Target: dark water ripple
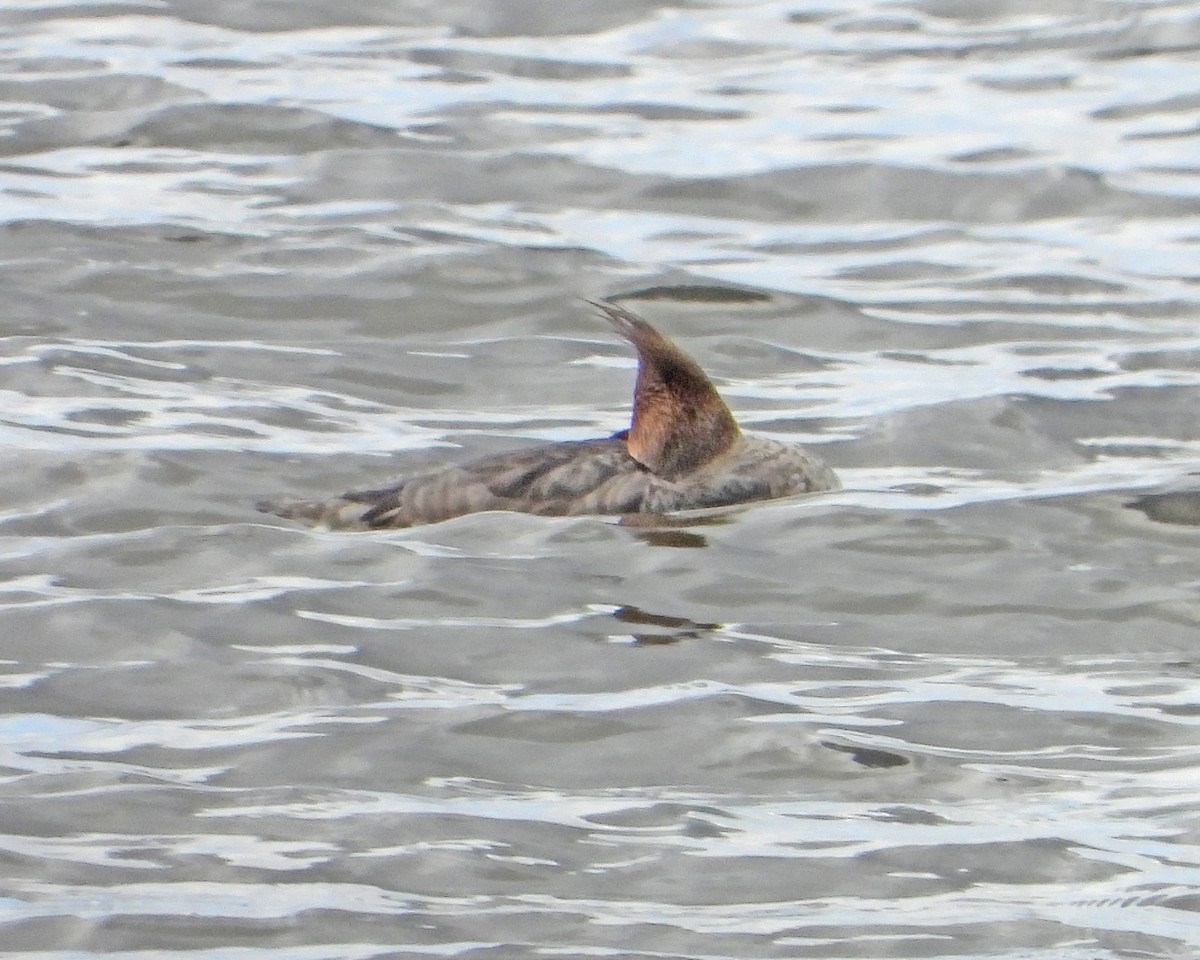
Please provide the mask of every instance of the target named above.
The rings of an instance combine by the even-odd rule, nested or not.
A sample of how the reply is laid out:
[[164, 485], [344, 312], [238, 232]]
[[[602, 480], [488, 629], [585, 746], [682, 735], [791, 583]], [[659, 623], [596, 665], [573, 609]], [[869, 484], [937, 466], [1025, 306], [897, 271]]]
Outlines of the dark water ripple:
[[[0, 433], [8, 467], [0, 473], [0, 955], [27, 958], [382, 958], [418, 956], [1173, 958], [1199, 951], [1196, 499], [1199, 348], [1196, 260], [1199, 8], [1194, 2], [825, 4], [405, 3], [94, 2], [67, 6], [20, 0], [0, 12]], [[261, 494], [330, 492], [530, 441], [590, 437], [624, 425], [633, 363], [579, 300], [621, 293], [687, 344], [753, 432], [820, 446], [847, 482], [839, 494], [644, 525], [483, 514], [427, 528], [359, 536], [295, 529], [252, 512]]]

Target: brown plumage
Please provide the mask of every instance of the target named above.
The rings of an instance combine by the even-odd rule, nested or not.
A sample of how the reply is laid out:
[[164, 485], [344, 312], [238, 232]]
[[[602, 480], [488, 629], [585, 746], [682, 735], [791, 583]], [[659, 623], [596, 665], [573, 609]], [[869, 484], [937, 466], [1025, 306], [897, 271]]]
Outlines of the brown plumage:
[[639, 358], [632, 419], [626, 443], [629, 454], [654, 474], [668, 480], [675, 480], [690, 473], [730, 448], [740, 436], [738, 425], [702, 368], [675, 344], [646, 322], [629, 311], [612, 304], [592, 302], [605, 313], [616, 330], [636, 348]]
[[742, 435], [729, 410], [698, 363], [644, 320], [616, 304], [596, 302], [617, 331], [636, 348], [639, 360], [631, 427], [609, 438], [540, 445], [410, 477], [384, 488], [348, 493], [327, 501], [270, 501], [259, 504], [261, 511], [341, 529], [380, 529], [429, 523], [483, 510], [506, 510], [551, 515], [658, 513], [719, 506], [838, 488], [838, 478], [822, 460], [798, 446]]

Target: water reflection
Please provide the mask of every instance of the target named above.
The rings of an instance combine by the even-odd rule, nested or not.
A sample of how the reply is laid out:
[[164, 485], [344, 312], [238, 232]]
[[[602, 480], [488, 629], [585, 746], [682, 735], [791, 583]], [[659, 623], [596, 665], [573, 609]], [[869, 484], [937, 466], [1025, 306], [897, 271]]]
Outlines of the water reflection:
[[893, 752], [856, 745], [843, 744], [830, 741], [823, 741], [822, 746], [832, 750], [848, 754], [854, 762], [868, 769], [884, 769], [907, 765], [910, 760]]
[[1146, 494], [1124, 504], [1127, 507], [1142, 512], [1151, 520], [1162, 523], [1192, 526], [1200, 525], [1200, 490], [1179, 490], [1171, 492]]
[[636, 632], [629, 635], [637, 645], [656, 645], [677, 643], [683, 640], [698, 639], [704, 634], [724, 629], [722, 624], [696, 622], [685, 618], [651, 613], [634, 606], [621, 606], [612, 613], [613, 618], [623, 624], [661, 628], [662, 632]]

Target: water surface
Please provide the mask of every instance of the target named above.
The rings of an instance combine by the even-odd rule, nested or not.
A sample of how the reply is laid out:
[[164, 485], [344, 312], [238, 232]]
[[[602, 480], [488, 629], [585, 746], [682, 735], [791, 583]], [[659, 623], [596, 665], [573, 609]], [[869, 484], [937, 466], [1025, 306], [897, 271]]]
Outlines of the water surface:
[[[1182, 958], [1200, 952], [1200, 677], [1197, 666], [1198, 171], [1200, 6], [1193, 2], [1038, 3], [519, 3], [141, 2], [11, 0], [0, 13], [0, 435], [8, 466], [0, 475], [0, 750], [0, 954], [7, 957], [306, 960], [412, 957]], [[486, 513], [414, 530], [355, 535], [306, 530], [252, 511], [263, 494], [330, 494], [418, 467], [618, 429], [627, 422], [633, 360], [582, 299], [617, 295], [672, 334], [707, 367], [748, 431], [815, 446], [840, 470], [846, 490], [655, 526]]]

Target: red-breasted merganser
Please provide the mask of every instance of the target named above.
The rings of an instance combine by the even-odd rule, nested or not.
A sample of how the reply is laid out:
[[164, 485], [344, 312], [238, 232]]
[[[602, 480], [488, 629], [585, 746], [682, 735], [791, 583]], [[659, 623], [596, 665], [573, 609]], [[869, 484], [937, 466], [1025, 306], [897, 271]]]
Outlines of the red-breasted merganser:
[[595, 302], [620, 335], [632, 344], [639, 355], [631, 427], [607, 438], [545, 444], [409, 477], [387, 487], [347, 493], [327, 501], [268, 501], [258, 504], [261, 511], [340, 529], [383, 529], [437, 522], [473, 512], [503, 510], [545, 515], [654, 514], [721, 506], [839, 488], [837, 476], [822, 459], [796, 445], [742, 435], [730, 411], [700, 366], [674, 343], [629, 310], [608, 302]]

